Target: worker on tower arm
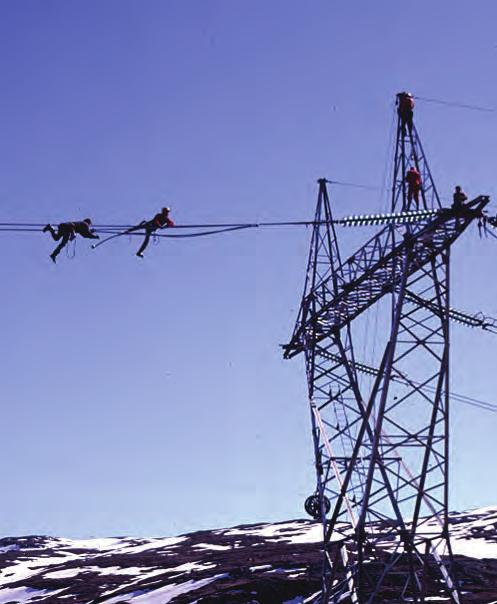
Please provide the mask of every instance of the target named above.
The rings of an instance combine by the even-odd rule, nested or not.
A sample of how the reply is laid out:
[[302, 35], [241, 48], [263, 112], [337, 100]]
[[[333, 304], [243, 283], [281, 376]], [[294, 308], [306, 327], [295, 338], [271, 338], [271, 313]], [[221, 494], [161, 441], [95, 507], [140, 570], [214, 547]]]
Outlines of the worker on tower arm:
[[157, 229], [171, 227], [175, 226], [174, 222], [169, 218], [170, 208], [164, 207], [161, 212], [155, 215], [153, 219], [146, 221], [142, 221], [138, 226], [145, 229], [145, 237], [140, 248], [139, 249], [136, 254], [140, 258], [144, 257], [143, 253], [148, 246], [151, 236]]
[[419, 172], [415, 167], [411, 166], [408, 171], [405, 179], [408, 185], [407, 196], [408, 205], [409, 207], [413, 198], [416, 204], [416, 209], [419, 209], [419, 194], [421, 190], [422, 181], [421, 176]]
[[92, 223], [91, 219], [87, 218], [82, 221], [70, 222], [66, 222], [59, 224], [56, 231], [49, 223], [41, 230], [44, 232], [49, 232], [55, 241], [61, 241], [50, 256], [53, 262], [56, 263], [56, 259], [61, 250], [71, 241], [75, 239], [76, 234], [88, 239], [99, 239], [99, 236], [95, 234], [91, 227]]
[[407, 125], [410, 134], [412, 131], [413, 123], [413, 119], [414, 99], [412, 94], [408, 92], [402, 92], [397, 94], [397, 112], [399, 117], [401, 121], [403, 134], [405, 135], [405, 126]]
[[454, 191], [453, 198], [453, 206], [454, 210], [459, 211], [463, 208], [463, 206], [464, 202], [468, 199], [466, 195], [462, 189], [461, 190], [461, 186], [456, 186]]

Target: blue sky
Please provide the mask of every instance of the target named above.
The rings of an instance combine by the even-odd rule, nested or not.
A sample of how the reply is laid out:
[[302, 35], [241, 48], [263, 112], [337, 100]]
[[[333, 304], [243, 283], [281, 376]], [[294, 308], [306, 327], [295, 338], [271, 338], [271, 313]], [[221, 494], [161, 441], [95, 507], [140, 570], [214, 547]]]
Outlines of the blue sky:
[[[57, 222], [92, 217], [95, 223], [133, 223], [150, 216], [167, 201], [176, 223], [310, 219], [313, 213], [319, 176], [380, 186], [387, 171], [395, 92], [407, 88], [419, 96], [497, 108], [495, 2], [417, 2], [415, 7], [384, 1], [369, 3], [323, 1], [159, 0], [3, 0], [0, 6], [0, 123], [0, 201], [3, 221]], [[309, 231], [303, 228], [262, 230], [194, 240], [163, 240], [140, 262], [134, 255], [138, 242], [122, 238], [92, 252], [87, 241], [78, 241], [73, 261], [62, 254], [56, 267], [47, 258], [54, 245], [47, 235], [4, 234], [0, 237], [2, 402], [0, 534], [48, 533], [69, 536], [174, 534], [195, 529], [303, 516], [302, 502], [314, 487], [311, 440], [302, 360], [282, 361], [279, 346], [290, 338], [302, 288]], [[447, 198], [458, 183], [471, 195], [496, 193], [496, 115], [418, 102], [415, 116], [441, 196]], [[497, 504], [497, 486], [490, 463], [495, 457], [496, 415], [453, 405], [452, 509]], [[497, 316], [496, 277], [497, 240], [480, 241], [473, 231], [457, 244], [452, 275], [454, 306]], [[496, 402], [495, 337], [454, 327], [452, 380], [455, 391]], [[384, 193], [335, 187], [332, 191], [335, 215], [379, 210], [389, 203]], [[358, 231], [348, 236], [356, 246], [371, 233]]]

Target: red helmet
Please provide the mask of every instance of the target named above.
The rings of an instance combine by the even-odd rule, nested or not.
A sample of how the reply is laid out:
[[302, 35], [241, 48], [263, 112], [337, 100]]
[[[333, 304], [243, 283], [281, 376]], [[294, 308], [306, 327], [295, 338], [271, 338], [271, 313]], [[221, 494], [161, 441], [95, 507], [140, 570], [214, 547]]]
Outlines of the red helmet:
[[172, 210], [168, 207], [163, 207], [162, 209], [162, 213], [165, 214], [169, 213]]

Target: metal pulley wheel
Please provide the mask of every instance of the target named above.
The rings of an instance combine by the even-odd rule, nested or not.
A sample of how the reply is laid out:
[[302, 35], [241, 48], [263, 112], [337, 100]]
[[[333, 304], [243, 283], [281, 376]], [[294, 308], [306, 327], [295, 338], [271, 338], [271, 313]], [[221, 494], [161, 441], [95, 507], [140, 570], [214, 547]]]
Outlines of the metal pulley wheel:
[[[321, 520], [321, 503], [320, 498], [318, 493], [315, 493], [306, 499], [304, 507], [306, 511], [310, 516], [316, 520]], [[329, 499], [323, 495], [323, 507], [326, 514], [330, 511], [331, 505]]]

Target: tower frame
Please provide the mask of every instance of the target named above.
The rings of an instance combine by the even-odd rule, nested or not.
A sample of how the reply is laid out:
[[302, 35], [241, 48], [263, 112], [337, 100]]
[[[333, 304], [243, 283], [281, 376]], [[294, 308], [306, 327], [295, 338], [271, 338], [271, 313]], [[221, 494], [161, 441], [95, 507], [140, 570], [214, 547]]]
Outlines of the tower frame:
[[[371, 604], [391, 602], [424, 602], [427, 593], [435, 591], [454, 604], [463, 603], [454, 574], [448, 527], [449, 450], [450, 254], [452, 244], [482, 211], [490, 199], [483, 195], [459, 208], [443, 208], [415, 125], [408, 127], [399, 110], [392, 186], [391, 211], [410, 212], [417, 204], [406, 183], [407, 166], [412, 163], [421, 176], [421, 202], [424, 209], [437, 211], [401, 226], [388, 224], [343, 262], [335, 230], [326, 180], [321, 178], [302, 301], [290, 343], [284, 347], [286, 359], [304, 353], [316, 471], [316, 514], [323, 526], [323, 572], [319, 603]], [[354, 326], [365, 312], [390, 298], [390, 316], [384, 347], [377, 367], [369, 367], [356, 355]], [[369, 383], [361, 383], [361, 373], [368, 367]]]

